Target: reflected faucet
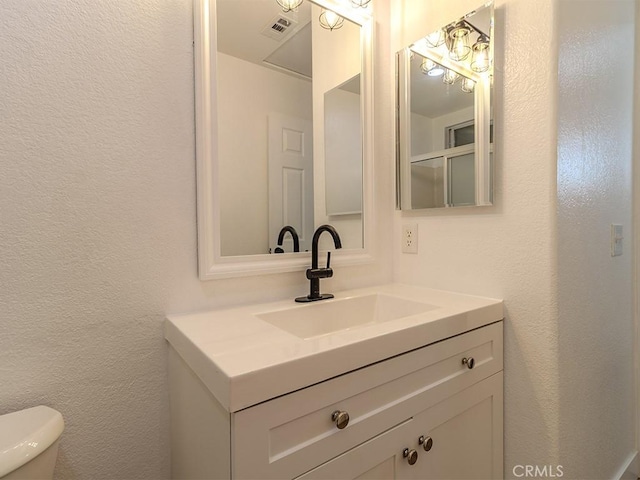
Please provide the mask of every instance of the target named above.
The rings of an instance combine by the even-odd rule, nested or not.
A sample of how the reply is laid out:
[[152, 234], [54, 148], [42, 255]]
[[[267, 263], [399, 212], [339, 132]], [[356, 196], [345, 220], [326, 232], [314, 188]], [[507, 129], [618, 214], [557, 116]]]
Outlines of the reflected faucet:
[[326, 231], [332, 236], [336, 250], [342, 248], [340, 237], [334, 227], [330, 225], [322, 225], [315, 230], [312, 241], [312, 263], [311, 268], [306, 270], [306, 276], [310, 281], [310, 295], [296, 298], [295, 302], [309, 302], [333, 298], [334, 294], [320, 294], [320, 278], [331, 278], [334, 272], [330, 267], [330, 262], [331, 252], [327, 252], [327, 264], [325, 268], [318, 268], [318, 244], [321, 234]]
[[294, 243], [293, 252], [299, 252], [299, 238], [297, 233], [294, 227], [287, 225], [280, 230], [278, 238], [277, 246], [274, 252], [276, 254], [280, 253], [284, 253], [284, 250], [281, 248], [283, 243], [285, 235], [288, 231], [291, 235]]

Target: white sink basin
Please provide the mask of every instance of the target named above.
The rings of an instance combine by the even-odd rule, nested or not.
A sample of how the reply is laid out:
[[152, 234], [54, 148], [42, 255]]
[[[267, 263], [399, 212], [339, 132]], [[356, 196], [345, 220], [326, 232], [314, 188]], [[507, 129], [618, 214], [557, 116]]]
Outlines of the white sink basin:
[[439, 308], [430, 304], [418, 302], [383, 294], [371, 294], [340, 299], [322, 301], [292, 308], [256, 314], [258, 318], [303, 339], [307, 339], [363, 326], [393, 321]]

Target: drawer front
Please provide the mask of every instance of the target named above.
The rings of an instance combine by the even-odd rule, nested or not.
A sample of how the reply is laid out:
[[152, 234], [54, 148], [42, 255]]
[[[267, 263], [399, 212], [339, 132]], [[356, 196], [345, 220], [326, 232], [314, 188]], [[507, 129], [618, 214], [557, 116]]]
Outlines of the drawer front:
[[[252, 407], [232, 415], [232, 475], [238, 479], [261, 478], [293, 478], [383, 432], [410, 419], [413, 415], [502, 370], [502, 321], [477, 330], [433, 344]], [[349, 413], [349, 421], [345, 428], [339, 430], [331, 415], [336, 411]], [[473, 368], [462, 362], [463, 358], [474, 359]]]

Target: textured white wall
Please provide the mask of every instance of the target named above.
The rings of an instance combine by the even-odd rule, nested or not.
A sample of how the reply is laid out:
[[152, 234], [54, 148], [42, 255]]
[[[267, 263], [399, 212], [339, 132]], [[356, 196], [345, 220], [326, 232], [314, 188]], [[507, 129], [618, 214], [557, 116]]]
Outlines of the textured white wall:
[[[62, 411], [67, 425], [61, 443], [57, 477], [68, 479], [160, 479], [169, 477], [168, 392], [166, 382], [166, 348], [161, 327], [165, 314], [300, 296], [309, 291], [304, 272], [206, 282], [197, 281], [196, 256], [192, 0], [55, 0], [5, 0], [0, 3], [0, 56], [2, 63], [0, 98], [0, 397], [0, 414], [41, 403]], [[335, 276], [322, 282], [327, 291], [390, 281], [391, 261], [381, 260], [372, 265], [335, 269]], [[381, 133], [375, 140], [382, 167], [391, 169], [393, 104], [383, 102], [376, 109], [376, 122]], [[388, 177], [377, 182], [377, 215], [382, 226], [391, 222], [392, 186]], [[390, 233], [382, 228], [376, 238], [378, 252], [389, 252]], [[379, 56], [388, 54], [387, 37], [379, 37]], [[380, 85], [390, 88], [390, 77], [380, 74]]]
[[[557, 83], [556, 50], [556, 2], [552, 0], [497, 0], [496, 5], [496, 67], [495, 112], [496, 146], [495, 206], [481, 208], [431, 211], [416, 213], [397, 213], [394, 231], [394, 277], [398, 281], [505, 299], [505, 475], [510, 476], [514, 464], [558, 463], [558, 358], [555, 271], [555, 228], [556, 138], [555, 87]], [[394, 38], [395, 50], [476, 8], [480, 2], [469, 0], [450, 2], [446, 0], [404, 0], [404, 34]], [[401, 225], [406, 222], [419, 224], [419, 255], [402, 254], [400, 246]], [[398, 0], [398, 8], [403, 9], [403, 0]]]
[[[631, 241], [630, 194], [630, 168], [631, 68], [622, 64], [632, 57], [632, 2], [573, 2], [506, 0], [496, 1], [496, 96], [495, 101], [496, 149], [495, 206], [486, 208], [396, 214], [393, 276], [397, 281], [505, 298], [505, 476], [511, 477], [514, 464], [563, 465], [565, 478], [613, 478], [633, 448], [633, 376], [630, 256], [613, 259], [609, 256], [609, 223], [623, 223]], [[454, 7], [443, 1], [398, 0], [398, 9], [404, 8], [405, 34], [394, 39], [397, 48], [476, 6], [473, 2], [456, 2]], [[419, 223], [419, 255], [400, 254], [400, 227], [405, 222]], [[611, 58], [599, 57], [595, 38], [604, 38], [611, 40], [604, 49]], [[557, 75], [558, 47], [561, 64], [560, 86]]]
[[[635, 448], [634, 403], [632, 240], [632, 143], [634, 52], [634, 0], [561, 0], [559, 11], [558, 184], [558, 313], [560, 429], [560, 457], [569, 478], [612, 478]], [[625, 232], [623, 257], [610, 257], [610, 223], [622, 224]]]

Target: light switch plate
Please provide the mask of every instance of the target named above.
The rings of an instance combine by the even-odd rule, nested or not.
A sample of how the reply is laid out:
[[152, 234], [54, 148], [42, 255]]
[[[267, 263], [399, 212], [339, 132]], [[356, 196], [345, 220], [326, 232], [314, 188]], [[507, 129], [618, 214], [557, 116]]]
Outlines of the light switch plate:
[[623, 226], [619, 224], [611, 224], [611, 257], [620, 256], [623, 254]]

